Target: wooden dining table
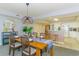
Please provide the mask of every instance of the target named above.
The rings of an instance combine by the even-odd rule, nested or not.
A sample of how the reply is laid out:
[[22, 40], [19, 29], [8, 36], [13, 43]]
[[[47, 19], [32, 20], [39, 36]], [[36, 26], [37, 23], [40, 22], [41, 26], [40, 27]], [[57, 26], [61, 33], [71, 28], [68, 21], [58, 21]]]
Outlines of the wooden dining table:
[[[41, 56], [42, 52], [40, 51], [42, 50], [46, 48], [47, 48], [48, 45], [44, 43], [35, 41], [31, 41], [30, 44], [30, 46], [34, 47], [35, 49], [36, 47], [36, 56]], [[53, 56], [53, 52], [54, 52], [52, 47], [50, 50], [50, 56]], [[16, 38], [16, 41], [21, 42], [21, 38]]]

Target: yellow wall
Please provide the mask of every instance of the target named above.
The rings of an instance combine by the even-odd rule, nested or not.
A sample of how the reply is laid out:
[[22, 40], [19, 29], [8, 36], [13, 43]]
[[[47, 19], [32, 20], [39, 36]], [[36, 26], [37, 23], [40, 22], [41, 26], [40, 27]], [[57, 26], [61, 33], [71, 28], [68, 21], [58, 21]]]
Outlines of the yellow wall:
[[43, 33], [45, 32], [45, 25], [40, 23], [37, 23], [33, 24], [33, 30], [34, 32]]

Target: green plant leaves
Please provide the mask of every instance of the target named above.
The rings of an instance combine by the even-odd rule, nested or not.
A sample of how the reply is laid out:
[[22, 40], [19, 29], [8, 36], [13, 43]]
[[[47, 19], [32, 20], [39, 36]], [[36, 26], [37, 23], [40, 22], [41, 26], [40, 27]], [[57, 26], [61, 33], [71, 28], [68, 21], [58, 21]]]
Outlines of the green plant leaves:
[[31, 33], [33, 28], [31, 27], [27, 27], [26, 25], [23, 29], [23, 32], [27, 33]]

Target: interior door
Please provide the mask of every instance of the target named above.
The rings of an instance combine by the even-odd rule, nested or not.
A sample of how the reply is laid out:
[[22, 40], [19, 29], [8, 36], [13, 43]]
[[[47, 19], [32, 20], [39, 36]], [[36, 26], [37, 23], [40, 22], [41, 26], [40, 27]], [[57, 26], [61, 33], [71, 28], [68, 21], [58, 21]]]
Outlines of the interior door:
[[50, 26], [51, 25], [45, 25], [45, 39], [49, 39], [50, 37], [50, 32], [49, 34]]

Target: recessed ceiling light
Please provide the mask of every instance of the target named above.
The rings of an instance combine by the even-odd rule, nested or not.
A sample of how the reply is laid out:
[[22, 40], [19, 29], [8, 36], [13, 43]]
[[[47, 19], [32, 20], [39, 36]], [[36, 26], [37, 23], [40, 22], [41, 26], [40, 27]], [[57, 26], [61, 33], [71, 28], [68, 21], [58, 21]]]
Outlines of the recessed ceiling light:
[[54, 18], [54, 21], [58, 21], [59, 19], [58, 18]]

